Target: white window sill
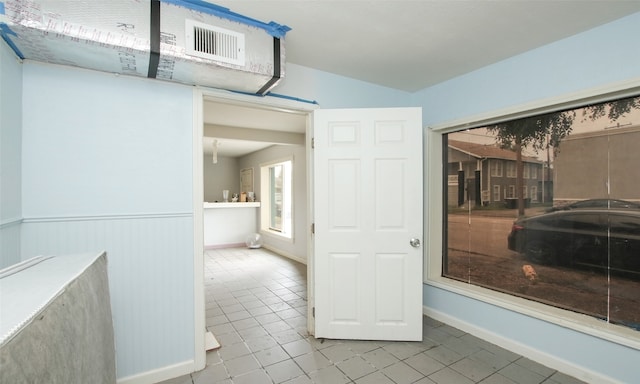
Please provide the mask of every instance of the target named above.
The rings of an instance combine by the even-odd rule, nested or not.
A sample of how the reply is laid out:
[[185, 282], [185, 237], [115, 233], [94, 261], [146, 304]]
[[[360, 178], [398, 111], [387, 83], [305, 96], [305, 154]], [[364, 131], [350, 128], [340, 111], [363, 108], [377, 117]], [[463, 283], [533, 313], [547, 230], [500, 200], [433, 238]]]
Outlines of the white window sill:
[[640, 350], [640, 332], [633, 329], [618, 325], [608, 323], [590, 316], [562, 309], [514, 296], [443, 277], [430, 277], [424, 283], [431, 286], [490, 304], [534, 318], [541, 320], [595, 337], [634, 349]]
[[267, 229], [261, 229], [261, 235], [282, 241], [293, 243], [293, 237], [288, 236], [283, 234], [280, 232]]

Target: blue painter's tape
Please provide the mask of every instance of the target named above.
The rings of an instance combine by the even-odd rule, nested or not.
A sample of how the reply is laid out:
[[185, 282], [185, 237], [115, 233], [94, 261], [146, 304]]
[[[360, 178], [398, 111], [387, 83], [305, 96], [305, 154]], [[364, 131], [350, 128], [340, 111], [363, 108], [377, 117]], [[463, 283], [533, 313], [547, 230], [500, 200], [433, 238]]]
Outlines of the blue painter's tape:
[[20, 59], [24, 60], [25, 57], [12, 40], [10, 36], [17, 36], [17, 34], [13, 31], [10, 28], [6, 23], [0, 23], [0, 35], [2, 38], [9, 46]]
[[313, 100], [308, 100], [291, 96], [290, 96], [269, 92], [265, 95], [268, 96], [275, 97], [285, 99], [306, 103], [317, 105], [319, 104], [317, 101]]
[[274, 97], [278, 98], [291, 100], [300, 102], [305, 103], [317, 105], [319, 104], [318, 102], [314, 100], [310, 100], [279, 94], [268, 92], [266, 94], [262, 95], [254, 93], [240, 91], [228, 90], [231, 92], [252, 96], [263, 97], [269, 96], [270, 97]]
[[7, 23], [0, 23], [0, 33], [8, 35], [17, 36], [17, 34], [12, 30], [10, 28]]
[[162, 0], [163, 2], [190, 9], [196, 10], [196, 11], [239, 22], [248, 25], [263, 29], [273, 37], [282, 38], [291, 28], [285, 25], [281, 25], [274, 22], [265, 23], [230, 11], [228, 8], [223, 7], [201, 0]]
[[5, 14], [5, 7], [4, 2], [0, 2], [0, 14]]

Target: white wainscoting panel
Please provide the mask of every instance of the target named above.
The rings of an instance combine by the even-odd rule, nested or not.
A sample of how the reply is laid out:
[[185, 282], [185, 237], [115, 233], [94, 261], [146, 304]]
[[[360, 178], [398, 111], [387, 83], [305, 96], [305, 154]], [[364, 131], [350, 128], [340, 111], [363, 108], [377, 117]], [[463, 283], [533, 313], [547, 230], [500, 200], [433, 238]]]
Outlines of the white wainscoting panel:
[[21, 261], [20, 243], [21, 219], [8, 222], [0, 223], [0, 270]]
[[193, 253], [193, 225], [191, 212], [178, 214], [44, 219], [31, 218], [25, 219], [22, 228], [22, 258], [26, 259], [38, 255], [66, 254], [105, 250], [107, 254], [116, 350], [117, 375], [120, 379], [194, 359]]

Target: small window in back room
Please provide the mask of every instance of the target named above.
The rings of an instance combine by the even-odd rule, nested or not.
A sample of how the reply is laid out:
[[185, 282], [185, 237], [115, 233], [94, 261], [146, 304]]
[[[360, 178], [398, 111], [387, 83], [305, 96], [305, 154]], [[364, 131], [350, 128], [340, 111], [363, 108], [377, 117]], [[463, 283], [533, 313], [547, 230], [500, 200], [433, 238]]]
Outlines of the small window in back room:
[[268, 197], [262, 204], [262, 211], [261, 230], [292, 239], [292, 158], [274, 163], [266, 164], [261, 167], [262, 195]]

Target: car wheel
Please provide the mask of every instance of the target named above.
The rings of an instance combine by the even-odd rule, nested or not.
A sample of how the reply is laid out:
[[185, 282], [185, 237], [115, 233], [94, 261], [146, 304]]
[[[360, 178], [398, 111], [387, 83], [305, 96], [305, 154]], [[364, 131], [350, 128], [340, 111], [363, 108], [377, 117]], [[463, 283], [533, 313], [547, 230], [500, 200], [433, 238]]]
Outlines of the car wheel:
[[552, 247], [545, 243], [541, 241], [533, 241], [526, 244], [524, 253], [529, 260], [534, 263], [541, 264], [555, 264], [556, 260], [555, 253]]

